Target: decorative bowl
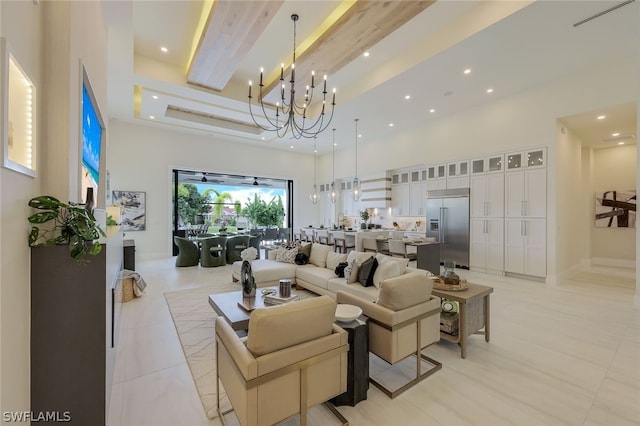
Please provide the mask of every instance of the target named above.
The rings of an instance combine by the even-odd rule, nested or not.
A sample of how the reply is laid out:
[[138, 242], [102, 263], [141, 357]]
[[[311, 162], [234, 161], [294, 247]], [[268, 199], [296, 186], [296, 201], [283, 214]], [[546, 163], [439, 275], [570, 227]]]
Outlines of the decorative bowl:
[[362, 310], [360, 307], [348, 304], [338, 304], [336, 308], [335, 320], [339, 322], [350, 322], [358, 318], [362, 314]]

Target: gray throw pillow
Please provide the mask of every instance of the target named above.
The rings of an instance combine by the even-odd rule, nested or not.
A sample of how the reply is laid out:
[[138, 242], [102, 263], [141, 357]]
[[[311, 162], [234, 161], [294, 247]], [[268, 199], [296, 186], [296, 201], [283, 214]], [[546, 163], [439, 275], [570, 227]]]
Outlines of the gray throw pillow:
[[363, 262], [358, 272], [358, 280], [363, 287], [373, 286], [373, 277], [378, 265], [377, 259], [375, 257], [371, 257], [364, 262]]

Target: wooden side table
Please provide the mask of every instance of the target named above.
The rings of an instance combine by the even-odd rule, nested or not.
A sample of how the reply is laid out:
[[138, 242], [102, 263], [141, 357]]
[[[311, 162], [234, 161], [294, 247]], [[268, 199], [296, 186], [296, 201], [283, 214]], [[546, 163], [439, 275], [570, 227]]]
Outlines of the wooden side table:
[[369, 385], [369, 360], [368, 337], [368, 322], [358, 319], [348, 323], [337, 322], [348, 334], [349, 349], [348, 354], [347, 385], [347, 390], [346, 392], [331, 399], [332, 404], [336, 406], [348, 405], [354, 406], [359, 402], [367, 399], [367, 393]]
[[449, 300], [456, 301], [459, 303], [459, 317], [458, 334], [454, 335], [448, 334], [441, 331], [440, 335], [442, 339], [456, 343], [461, 347], [461, 357], [466, 359], [467, 339], [469, 335], [476, 334], [484, 334], [486, 343], [490, 341], [490, 295], [493, 291], [492, 287], [468, 283], [469, 288], [462, 291], [448, 291], [432, 289], [432, 295]]

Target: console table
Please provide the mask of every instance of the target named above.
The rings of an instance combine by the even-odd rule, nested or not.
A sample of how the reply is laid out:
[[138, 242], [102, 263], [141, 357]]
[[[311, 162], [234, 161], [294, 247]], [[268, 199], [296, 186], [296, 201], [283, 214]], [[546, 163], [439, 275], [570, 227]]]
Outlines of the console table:
[[346, 392], [331, 399], [332, 404], [336, 406], [347, 405], [354, 406], [359, 402], [367, 399], [367, 393], [369, 385], [369, 361], [368, 338], [368, 325], [366, 321], [358, 319], [348, 323], [336, 323], [348, 333], [348, 341], [349, 345], [347, 375], [347, 390]]
[[493, 291], [492, 287], [468, 283], [468, 289], [461, 291], [449, 291], [433, 289], [432, 295], [445, 299], [455, 301], [459, 303], [459, 322], [457, 335], [452, 335], [441, 331], [440, 335], [442, 339], [456, 343], [460, 346], [462, 358], [466, 358], [467, 340], [468, 336], [475, 334], [484, 334], [486, 343], [490, 341], [490, 295]]

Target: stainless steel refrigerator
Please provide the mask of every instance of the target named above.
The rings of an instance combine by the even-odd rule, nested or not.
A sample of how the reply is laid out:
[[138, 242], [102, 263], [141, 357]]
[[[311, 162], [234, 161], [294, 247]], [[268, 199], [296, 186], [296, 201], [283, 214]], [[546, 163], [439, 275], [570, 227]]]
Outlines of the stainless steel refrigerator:
[[449, 259], [454, 261], [457, 267], [469, 268], [469, 241], [470, 237], [469, 226], [469, 188], [427, 191], [426, 219], [427, 229], [426, 236], [436, 238], [441, 248], [441, 262]]

